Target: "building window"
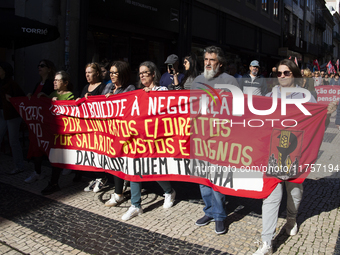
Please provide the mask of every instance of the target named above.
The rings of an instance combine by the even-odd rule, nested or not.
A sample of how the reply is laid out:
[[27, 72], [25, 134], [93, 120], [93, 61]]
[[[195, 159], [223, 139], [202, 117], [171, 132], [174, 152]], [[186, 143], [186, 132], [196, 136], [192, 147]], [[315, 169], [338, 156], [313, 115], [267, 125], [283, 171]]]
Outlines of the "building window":
[[300, 7], [303, 8], [304, 8], [304, 0], [300, 0]]
[[262, 0], [262, 11], [268, 12], [268, 0]]
[[292, 35], [295, 36], [296, 35], [297, 27], [297, 18], [293, 18]]
[[274, 18], [279, 19], [279, 0], [274, 0], [273, 3], [273, 14]]
[[310, 0], [306, 0], [306, 6], [309, 11], [310, 8]]
[[247, 2], [253, 5], [255, 5], [256, 1], [257, 0], [247, 0]]

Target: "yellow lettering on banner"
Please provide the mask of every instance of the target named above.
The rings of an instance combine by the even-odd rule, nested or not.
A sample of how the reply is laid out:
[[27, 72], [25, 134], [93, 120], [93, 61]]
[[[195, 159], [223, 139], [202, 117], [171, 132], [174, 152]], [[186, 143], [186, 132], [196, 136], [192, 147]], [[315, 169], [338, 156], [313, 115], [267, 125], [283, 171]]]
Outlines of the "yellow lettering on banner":
[[119, 143], [123, 144], [122, 149], [123, 149], [123, 153], [126, 154], [128, 154], [128, 145], [126, 141], [121, 141], [120, 139]]
[[188, 116], [186, 124], [185, 133], [186, 136], [190, 136], [191, 135], [190, 130], [191, 126], [190, 122], [191, 118], [189, 117]]
[[215, 125], [216, 131], [215, 135], [214, 132], [214, 126], [215, 120], [219, 120], [216, 118], [211, 118], [209, 119], [210, 123], [210, 137], [219, 136], [220, 131], [220, 127], [219, 123], [218, 125]]
[[137, 136], [138, 134], [137, 130], [133, 127], [132, 128], [132, 124], [135, 125], [136, 125], [136, 121], [132, 120], [133, 121], [129, 121], [129, 126], [130, 134], [133, 135]]
[[56, 134], [54, 136], [54, 145], [56, 145], [56, 141], [59, 136], [60, 135]]
[[141, 151], [138, 147], [137, 150], [137, 152], [140, 153], [145, 153], [146, 151], [146, 147], [143, 142], [143, 139], [139, 138], [137, 138], [137, 146], [142, 147], [142, 149]]
[[126, 120], [122, 120], [120, 124], [121, 124], [121, 129], [123, 137], [130, 137], [130, 135], [127, 121]]
[[88, 148], [88, 144], [87, 141], [86, 136], [87, 135], [83, 134], [83, 139], [82, 144], [83, 146], [82, 147]]
[[202, 140], [199, 138], [193, 138], [193, 140], [195, 144], [195, 148], [194, 153], [195, 151], [195, 156], [202, 156], [204, 155], [202, 145]]
[[167, 138], [165, 142], [166, 142], [167, 147], [167, 151], [169, 154], [173, 154], [175, 151], [174, 147], [169, 143], [169, 141], [174, 142], [173, 138]]
[[228, 150], [228, 142], [225, 142], [224, 146], [224, 150], [223, 147], [223, 143], [221, 140], [218, 145], [217, 155], [216, 160], [218, 160], [225, 161], [227, 156]]
[[204, 122], [209, 119], [206, 117], [199, 117], [197, 118], [201, 121], [201, 125], [202, 135], [205, 136], [205, 126]]
[[[229, 162], [232, 163], [238, 164], [240, 161], [241, 154], [242, 150], [242, 146], [241, 144], [233, 143], [231, 145], [229, 158]], [[232, 158], [234, 153], [235, 148], [237, 148], [237, 154], [236, 159], [234, 159]]]
[[[105, 141], [102, 141], [106, 138], [102, 138], [104, 137], [100, 135], [99, 138], [99, 150], [102, 151], [106, 151], [105, 148]], [[104, 149], [103, 147], [104, 144]]]
[[93, 131], [89, 126], [86, 119], [84, 119], [85, 123], [87, 127], [87, 131], [89, 132]]
[[174, 118], [174, 124], [175, 130], [175, 134], [178, 135], [179, 133], [177, 121], [177, 118]]
[[77, 140], [76, 145], [79, 147], [83, 147], [81, 146], [82, 144], [81, 139], [80, 138], [81, 134], [76, 134], [76, 138]]
[[153, 120], [151, 119], [146, 119], [145, 121], [144, 119], [145, 127], [145, 132], [147, 137], [153, 137], [153, 134], [150, 134], [148, 126], [148, 122], [149, 124], [151, 121], [151, 124]]
[[[245, 156], [241, 158], [241, 161], [243, 165], [247, 166], [251, 164], [252, 162], [252, 158], [248, 155], [246, 151], [249, 150], [251, 153], [253, 150], [253, 148], [249, 146], [245, 146], [242, 151], [242, 155]], [[248, 162], [245, 161], [244, 158], [247, 158], [248, 160]]]
[[144, 139], [145, 143], [146, 141], [149, 147], [149, 151], [152, 155], [154, 153], [152, 145], [153, 141], [154, 140], [145, 140]]
[[216, 141], [214, 140], [208, 140], [208, 144], [209, 156], [210, 159], [215, 159], [216, 153], [217, 152], [210, 147], [213, 146], [214, 143], [215, 145]]
[[130, 141], [127, 141], [128, 144], [130, 149], [130, 153], [135, 154], [136, 154], [136, 143], [134, 143], [134, 147]]
[[[166, 153], [165, 144], [163, 139], [159, 139], [154, 141], [155, 142], [156, 152], [159, 153]], [[160, 148], [159, 143], [160, 143], [163, 149]]]
[[[227, 133], [222, 132], [222, 129], [221, 131], [221, 136], [226, 137], [228, 137], [230, 135], [231, 131], [230, 127], [224, 125], [226, 124], [223, 123], [219, 126], [223, 127], [221, 128], [227, 131], [225, 132]], [[227, 122], [225, 123], [231, 123], [229, 122], [231, 121], [226, 119]]]
[[162, 118], [163, 123], [165, 131], [164, 136], [170, 136], [174, 135], [173, 129], [172, 120], [171, 118]]
[[179, 129], [180, 133], [179, 134], [180, 136], [184, 136], [184, 129], [186, 125], [186, 121], [185, 118], [181, 117], [179, 117], [178, 121], [179, 125]]
[[77, 132], [81, 131], [80, 122], [81, 121], [77, 118], [68, 117], [64, 117], [62, 118], [64, 125], [64, 131], [63, 129], [64, 133], [67, 129], [68, 127], [68, 132]]
[[185, 153], [184, 150], [188, 149], [185, 147], [183, 147], [183, 143], [186, 143], [186, 140], [179, 140], [179, 147], [182, 155], [189, 155], [189, 153]]

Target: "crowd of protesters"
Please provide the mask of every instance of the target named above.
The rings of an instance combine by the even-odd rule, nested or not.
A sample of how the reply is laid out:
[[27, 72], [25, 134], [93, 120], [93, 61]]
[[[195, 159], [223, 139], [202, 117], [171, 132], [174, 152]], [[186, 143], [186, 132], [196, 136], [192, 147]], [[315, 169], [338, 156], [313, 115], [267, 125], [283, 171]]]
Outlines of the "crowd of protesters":
[[[128, 63], [123, 61], [111, 61], [106, 60], [101, 63], [90, 63], [85, 66], [85, 74], [87, 83], [81, 93], [79, 98], [95, 95], [104, 95], [108, 98], [121, 93], [142, 89], [147, 93], [151, 91], [194, 89], [203, 82], [213, 87], [217, 84], [231, 84], [245, 91], [251, 86], [253, 95], [272, 96], [272, 88], [277, 86], [279, 93], [282, 86], [291, 87], [300, 86], [309, 90], [315, 96], [309, 101], [316, 102], [317, 95], [314, 88], [321, 85], [340, 85], [339, 74], [328, 74], [323, 71], [312, 72], [308, 68], [301, 70], [293, 61], [286, 59], [279, 62], [269, 75], [262, 69], [258, 60], [251, 61], [248, 67], [249, 72], [245, 73], [242, 65], [239, 71], [237, 67], [233, 62], [228, 64], [222, 50], [214, 45], [205, 49], [204, 58], [204, 68], [202, 74], [199, 68], [196, 55], [192, 53], [187, 54], [182, 61], [174, 54], [169, 55], [164, 63], [167, 71], [161, 75], [156, 65], [150, 61], [146, 61], [140, 64], [138, 72], [138, 83], [134, 85], [130, 84], [130, 67]], [[263, 243], [254, 254], [268, 254], [271, 250], [271, 241], [275, 230], [282, 191], [285, 184], [288, 193], [299, 193], [294, 197], [288, 203], [288, 214], [286, 230], [289, 235], [296, 235], [298, 230], [296, 222], [296, 216], [302, 196], [302, 184], [292, 187], [287, 183], [281, 183], [263, 203]], [[27, 95], [29, 98], [45, 96], [54, 100], [73, 100], [72, 85], [70, 81], [70, 76], [63, 71], [56, 72], [56, 68], [51, 61], [44, 59], [39, 62], [38, 69], [40, 79], [33, 92]], [[225, 196], [209, 187], [204, 185], [200, 185], [201, 194], [206, 206], [204, 210], [204, 216], [196, 221], [196, 225], [203, 226], [215, 221], [215, 233], [220, 234], [226, 233], [226, 229], [224, 221], [227, 216], [225, 209]], [[5, 114], [8, 107], [7, 101], [12, 96], [23, 96], [22, 92], [12, 79], [13, 71], [9, 64], [0, 63], [1, 92], [2, 108], [0, 112]], [[141, 206], [141, 183], [131, 182], [131, 208], [121, 217], [124, 221], [143, 213]], [[123, 192], [125, 181], [115, 176], [115, 191], [104, 206], [117, 206], [125, 200]], [[40, 180], [43, 155], [39, 154], [33, 154], [34, 170], [24, 181], [29, 184]], [[167, 209], [173, 206], [176, 194], [169, 181], [158, 182], [163, 189], [165, 194], [163, 207]], [[48, 185], [42, 192], [44, 196], [60, 190], [58, 182], [62, 169], [53, 167], [52, 176]], [[99, 192], [104, 188], [108, 177], [98, 175], [83, 191]], [[3, 130], [8, 126], [13, 131], [17, 132], [20, 122], [17, 121], [18, 115], [14, 113], [12, 118], [4, 118], [4, 115], [0, 115], [0, 122]], [[23, 171], [20, 158], [14, 162], [18, 165], [10, 174], [15, 174]], [[14, 151], [20, 151], [20, 144], [14, 142], [15, 138], [11, 135], [11, 146]], [[74, 181], [79, 181], [81, 177], [81, 171], [77, 170]], [[332, 102], [329, 107], [328, 113], [334, 111], [336, 103]], [[302, 93], [294, 95], [298, 98], [305, 97]], [[183, 74], [178, 67], [182, 64], [184, 68]], [[12, 86], [15, 90], [10, 90], [7, 86]], [[272, 200], [279, 201], [273, 205]], [[269, 208], [269, 203], [274, 209]]]

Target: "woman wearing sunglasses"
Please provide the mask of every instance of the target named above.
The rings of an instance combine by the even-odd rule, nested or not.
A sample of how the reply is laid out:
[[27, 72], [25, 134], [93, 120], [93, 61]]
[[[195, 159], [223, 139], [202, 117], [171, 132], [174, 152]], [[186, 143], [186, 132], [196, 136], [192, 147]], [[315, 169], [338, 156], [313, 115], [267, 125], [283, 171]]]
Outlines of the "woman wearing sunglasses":
[[[303, 192], [303, 185], [301, 184], [288, 181], [284, 181], [279, 183], [269, 196], [263, 200], [262, 211], [262, 243], [254, 255], [271, 254], [272, 248], [271, 242], [275, 233], [278, 217], [279, 208], [282, 198], [284, 185], [287, 192], [287, 221], [285, 227], [286, 233], [291, 236], [297, 234], [298, 230], [296, 219]], [[277, 67], [277, 74], [279, 85], [275, 86], [277, 88], [278, 98], [281, 98], [281, 88], [290, 87], [301, 87], [303, 80], [299, 67], [292, 61], [288, 59], [285, 59], [280, 61]], [[306, 94], [294, 92], [287, 95], [287, 98], [293, 98], [297, 99], [304, 98]], [[328, 118], [336, 108], [331, 102], [328, 108]], [[315, 99], [312, 95], [309, 101], [316, 103]], [[272, 97], [274, 92], [270, 92], [266, 96]]]
[[[163, 86], [159, 86], [159, 83], [161, 76], [159, 71], [154, 63], [150, 61], [146, 61], [141, 63], [139, 67], [139, 78], [138, 86], [141, 87], [142, 85], [144, 92], [157, 91], [164, 91], [169, 90]], [[131, 195], [131, 205], [127, 212], [122, 216], [122, 220], [126, 221], [134, 217], [142, 214], [143, 210], [141, 206], [141, 194], [142, 182], [134, 182], [130, 181]], [[174, 201], [176, 194], [169, 181], [156, 181], [162, 188], [164, 192], [165, 200], [164, 198], [163, 208], [167, 209], [173, 206]]]

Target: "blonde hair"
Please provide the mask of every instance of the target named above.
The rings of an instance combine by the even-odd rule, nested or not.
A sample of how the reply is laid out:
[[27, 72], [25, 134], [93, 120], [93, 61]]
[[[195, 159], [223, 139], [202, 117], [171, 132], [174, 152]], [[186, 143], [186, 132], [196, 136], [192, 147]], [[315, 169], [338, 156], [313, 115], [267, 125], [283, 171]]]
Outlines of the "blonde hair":
[[89, 67], [93, 68], [95, 71], [96, 73], [97, 71], [99, 75], [98, 78], [99, 81], [102, 81], [102, 77], [101, 73], [102, 74], [100, 65], [98, 63], [94, 62], [90, 63], [88, 63], [85, 67], [85, 69]]
[[306, 68], [306, 70], [305, 68], [303, 72], [305, 77], [311, 78], [312, 77], [312, 73], [310, 69], [308, 68]]

